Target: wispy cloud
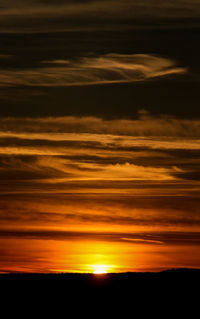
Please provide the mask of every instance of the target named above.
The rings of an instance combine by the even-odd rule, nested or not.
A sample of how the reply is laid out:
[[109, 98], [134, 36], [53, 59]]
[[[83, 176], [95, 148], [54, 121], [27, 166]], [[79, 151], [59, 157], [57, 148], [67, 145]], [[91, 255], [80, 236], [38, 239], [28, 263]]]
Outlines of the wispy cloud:
[[124, 0], [123, 3], [119, 0], [114, 0], [102, 1], [97, 0], [83, 1], [65, 1], [61, 0], [57, 1], [49, 1], [41, 0], [37, 1], [29, 0], [26, 1], [22, 0], [8, 0], [10, 1], [1, 0], [1, 9], [2, 15], [18, 15], [22, 16], [26, 14], [30, 16], [46, 16], [46, 15], [55, 17], [57, 15], [61, 16], [64, 15], [69, 17], [77, 15], [81, 12], [83, 16], [89, 16], [94, 13], [97, 18], [100, 17], [110, 17], [114, 18], [118, 17], [122, 19], [130, 17], [143, 18], [147, 16], [154, 17], [180, 17], [197, 16], [199, 9], [199, 0], [176, 0], [172, 2], [171, 1], [163, 3], [163, 0], [149, 0], [151, 1], [143, 0], [138, 2], [137, 0]]
[[[200, 219], [198, 210], [200, 185], [199, 181], [200, 127], [199, 120], [180, 119], [162, 116], [154, 117], [142, 110], [137, 119], [112, 119], [108, 120], [92, 117], [24, 118], [4, 118], [0, 120], [1, 129], [0, 134], [0, 211], [1, 227], [5, 226], [9, 222], [9, 226], [26, 225], [50, 227], [55, 226], [71, 227], [87, 225], [87, 227], [94, 225], [104, 228], [111, 224], [117, 227], [136, 228], [154, 227], [159, 228], [172, 227], [176, 229], [199, 229]], [[132, 238], [125, 235], [120, 238]], [[8, 201], [8, 195], [12, 200]]]
[[[114, 233], [106, 232], [101, 232], [97, 233], [93, 232], [83, 232], [79, 231], [73, 232], [67, 231], [45, 230], [0, 230], [0, 238], [16, 238], [52, 240], [52, 239], [64, 241], [68, 240], [75, 241], [80, 240], [84, 240], [105, 241], [114, 242], [129, 241], [134, 243], [157, 244], [179, 245], [183, 245], [187, 243], [189, 245], [200, 245], [200, 234], [197, 232], [162, 232], [132, 233], [122, 233], [118, 232]], [[130, 236], [128, 237], [122, 237], [124, 236]]]
[[185, 73], [187, 69], [180, 67], [178, 67], [175, 62], [169, 59], [157, 56], [142, 54], [132, 54], [127, 55], [119, 54], [107, 54], [102, 56], [92, 57], [86, 57], [70, 63], [67, 61], [60, 60], [53, 61], [49, 64], [55, 64], [55, 67], [44, 67], [32, 69], [10, 70], [1, 70], [0, 79], [0, 86], [16, 86], [20, 85], [31, 86], [55, 87], [60, 86], [76, 86], [93, 85], [119, 83], [128, 83], [146, 80], [169, 75]]
[[[176, 143], [176, 138], [185, 138], [185, 142], [190, 139], [194, 141], [193, 146], [198, 146], [197, 141], [200, 137], [200, 119], [183, 119], [166, 115], [154, 116], [142, 110], [137, 119], [109, 119], [111, 120], [95, 117], [77, 117], [73, 116], [59, 117], [29, 118], [0, 118], [0, 138], [14, 138], [34, 140], [68, 141], [82, 141], [99, 142], [104, 144], [108, 144], [111, 146], [113, 142], [129, 146], [132, 141], [134, 147], [134, 141], [139, 144], [145, 138], [156, 137], [161, 143], [165, 141], [165, 137], [168, 143]], [[148, 140], [148, 144], [150, 145], [150, 140]]]
[[145, 25], [151, 28], [153, 26], [157, 28], [163, 27], [166, 24], [154, 23], [161, 20], [168, 21], [168, 28], [176, 21], [176, 25], [184, 25], [183, 20], [193, 19], [196, 24], [199, 17], [200, 9], [199, 0], [179, 0], [163, 2], [162, 0], [144, 0], [140, 1], [134, 0], [124, 0], [123, 2], [119, 0], [109, 0], [105, 1], [101, 0], [87, 1], [50, 1], [40, 0], [36, 1], [30, 0], [8, 0], [10, 1], [1, 0], [1, 19], [2, 23], [0, 29], [4, 32], [39, 32], [79, 30], [112, 29], [119, 29], [136, 26]]
[[158, 240], [146, 239], [140, 238], [142, 239], [136, 238], [123, 237], [122, 239], [121, 237], [122, 240], [135, 243], [143, 243], [147, 244], [145, 243], [156, 244], [163, 244], [164, 242]]
[[[200, 124], [198, 120], [188, 120], [165, 117], [157, 117], [151, 116], [143, 111], [137, 120], [130, 119], [108, 120], [92, 117], [77, 117], [22, 119], [7, 118], [0, 120], [1, 127], [0, 136], [0, 153], [2, 157], [9, 156], [9, 158], [2, 160], [1, 177], [5, 175], [14, 177], [25, 176], [51, 180], [57, 179], [82, 181], [102, 180], [107, 181], [155, 180], [176, 181], [182, 179], [190, 179], [194, 180], [195, 174], [199, 169], [197, 157], [200, 151]], [[34, 158], [34, 161], [24, 162], [23, 156]], [[188, 150], [190, 154], [190, 161], [188, 157]], [[10, 155], [17, 158], [10, 159]]]
[[6, 54], [0, 54], [0, 59], [8, 59], [12, 57], [12, 55]]

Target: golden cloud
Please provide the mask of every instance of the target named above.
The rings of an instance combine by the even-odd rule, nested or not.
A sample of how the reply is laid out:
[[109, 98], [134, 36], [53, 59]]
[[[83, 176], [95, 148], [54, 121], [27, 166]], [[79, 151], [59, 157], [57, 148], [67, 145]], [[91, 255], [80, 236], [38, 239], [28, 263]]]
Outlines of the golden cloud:
[[175, 62], [169, 59], [157, 56], [142, 54], [131, 54], [127, 55], [121, 54], [106, 54], [106, 55], [94, 57], [83, 57], [82, 59], [69, 63], [64, 63], [61, 61], [60, 66], [58, 62], [52, 61], [55, 66], [44, 67], [32, 69], [10, 70], [1, 70], [0, 79], [0, 86], [16, 86], [20, 85], [31, 86], [41, 86], [45, 87], [58, 86], [78, 86], [117, 83], [130, 83], [169, 75], [185, 73], [187, 69], [180, 67], [178, 67]]

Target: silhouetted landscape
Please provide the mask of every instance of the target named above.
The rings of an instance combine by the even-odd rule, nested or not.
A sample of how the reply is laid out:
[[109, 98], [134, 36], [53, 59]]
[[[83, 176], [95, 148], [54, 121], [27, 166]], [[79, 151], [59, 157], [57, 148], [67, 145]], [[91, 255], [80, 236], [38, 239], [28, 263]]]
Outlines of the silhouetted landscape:
[[[175, 311], [184, 313], [186, 311], [191, 312], [198, 308], [198, 292], [200, 281], [200, 270], [196, 269], [174, 269], [161, 272], [153, 273], [113, 273], [101, 275], [87, 274], [80, 274], [76, 273], [72, 274], [27, 274], [23, 273], [1, 274], [0, 279], [1, 292], [3, 292], [1, 301], [2, 305], [6, 305], [8, 311], [15, 312], [17, 310], [23, 312], [27, 315], [27, 309], [37, 316], [42, 311], [43, 315], [52, 314], [64, 316], [62, 314], [68, 313], [70, 309], [74, 314], [82, 312], [87, 314], [92, 313], [96, 318], [96, 313], [103, 315], [110, 313], [112, 315], [121, 311], [125, 314], [132, 314], [149, 315], [151, 313], [163, 314], [170, 316]], [[25, 304], [27, 308], [23, 308]]]
[[71, 292], [90, 291], [116, 291], [130, 291], [131, 289], [137, 293], [150, 291], [155, 291], [161, 288], [171, 288], [171, 292], [182, 291], [189, 288], [194, 288], [200, 284], [200, 270], [196, 269], [172, 269], [160, 272], [152, 272], [138, 273], [134, 272], [126, 273], [115, 273], [95, 275], [96, 274], [83, 274], [75, 273], [45, 274], [35, 273], [29, 274], [23, 273], [1, 274], [0, 277], [0, 285], [6, 291], [13, 291], [19, 288], [24, 288], [26, 292], [29, 289], [37, 289], [40, 293], [43, 291], [47, 292], [53, 289], [57, 291], [64, 289]]

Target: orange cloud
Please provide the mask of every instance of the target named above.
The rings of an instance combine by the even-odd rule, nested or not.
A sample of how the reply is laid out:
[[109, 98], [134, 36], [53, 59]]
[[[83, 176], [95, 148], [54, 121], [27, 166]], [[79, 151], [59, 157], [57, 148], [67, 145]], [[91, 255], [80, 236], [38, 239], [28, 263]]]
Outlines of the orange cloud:
[[58, 63], [59, 60], [52, 62], [56, 65], [53, 67], [47, 67], [24, 70], [1, 70], [0, 79], [0, 86], [14, 86], [18, 85], [33, 86], [42, 86], [46, 87], [57, 86], [78, 86], [115, 83], [128, 83], [147, 80], [148, 79], [175, 74], [185, 73], [186, 69], [177, 66], [175, 62], [169, 59], [157, 56], [142, 54], [131, 54], [127, 55], [121, 54], [106, 54], [106, 55], [94, 57], [84, 57], [81, 59], [65, 65], [67, 63]]
[[[137, 119], [112, 119], [108, 120], [96, 117], [77, 117], [73, 116], [59, 117], [29, 118], [0, 118], [0, 137], [14, 137], [31, 139], [70, 140], [78, 141], [79, 139], [92, 141], [96, 140], [100, 140], [105, 142], [114, 139], [120, 143], [120, 138], [123, 137], [129, 141], [131, 135], [133, 137], [135, 136], [138, 143], [144, 137], [157, 137], [163, 142], [165, 138], [173, 142], [175, 138], [195, 139], [196, 140], [200, 138], [200, 119], [185, 119], [168, 116], [153, 116], [142, 110], [141, 113]], [[80, 133], [84, 133], [80, 138]], [[169, 139], [173, 136], [173, 140]]]

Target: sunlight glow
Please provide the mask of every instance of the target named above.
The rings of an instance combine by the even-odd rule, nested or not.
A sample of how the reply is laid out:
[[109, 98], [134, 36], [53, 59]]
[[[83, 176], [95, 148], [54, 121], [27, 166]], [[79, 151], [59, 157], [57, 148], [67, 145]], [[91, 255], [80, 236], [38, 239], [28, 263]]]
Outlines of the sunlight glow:
[[94, 265], [93, 267], [94, 269], [93, 274], [107, 274], [107, 267], [109, 266], [103, 265]]

